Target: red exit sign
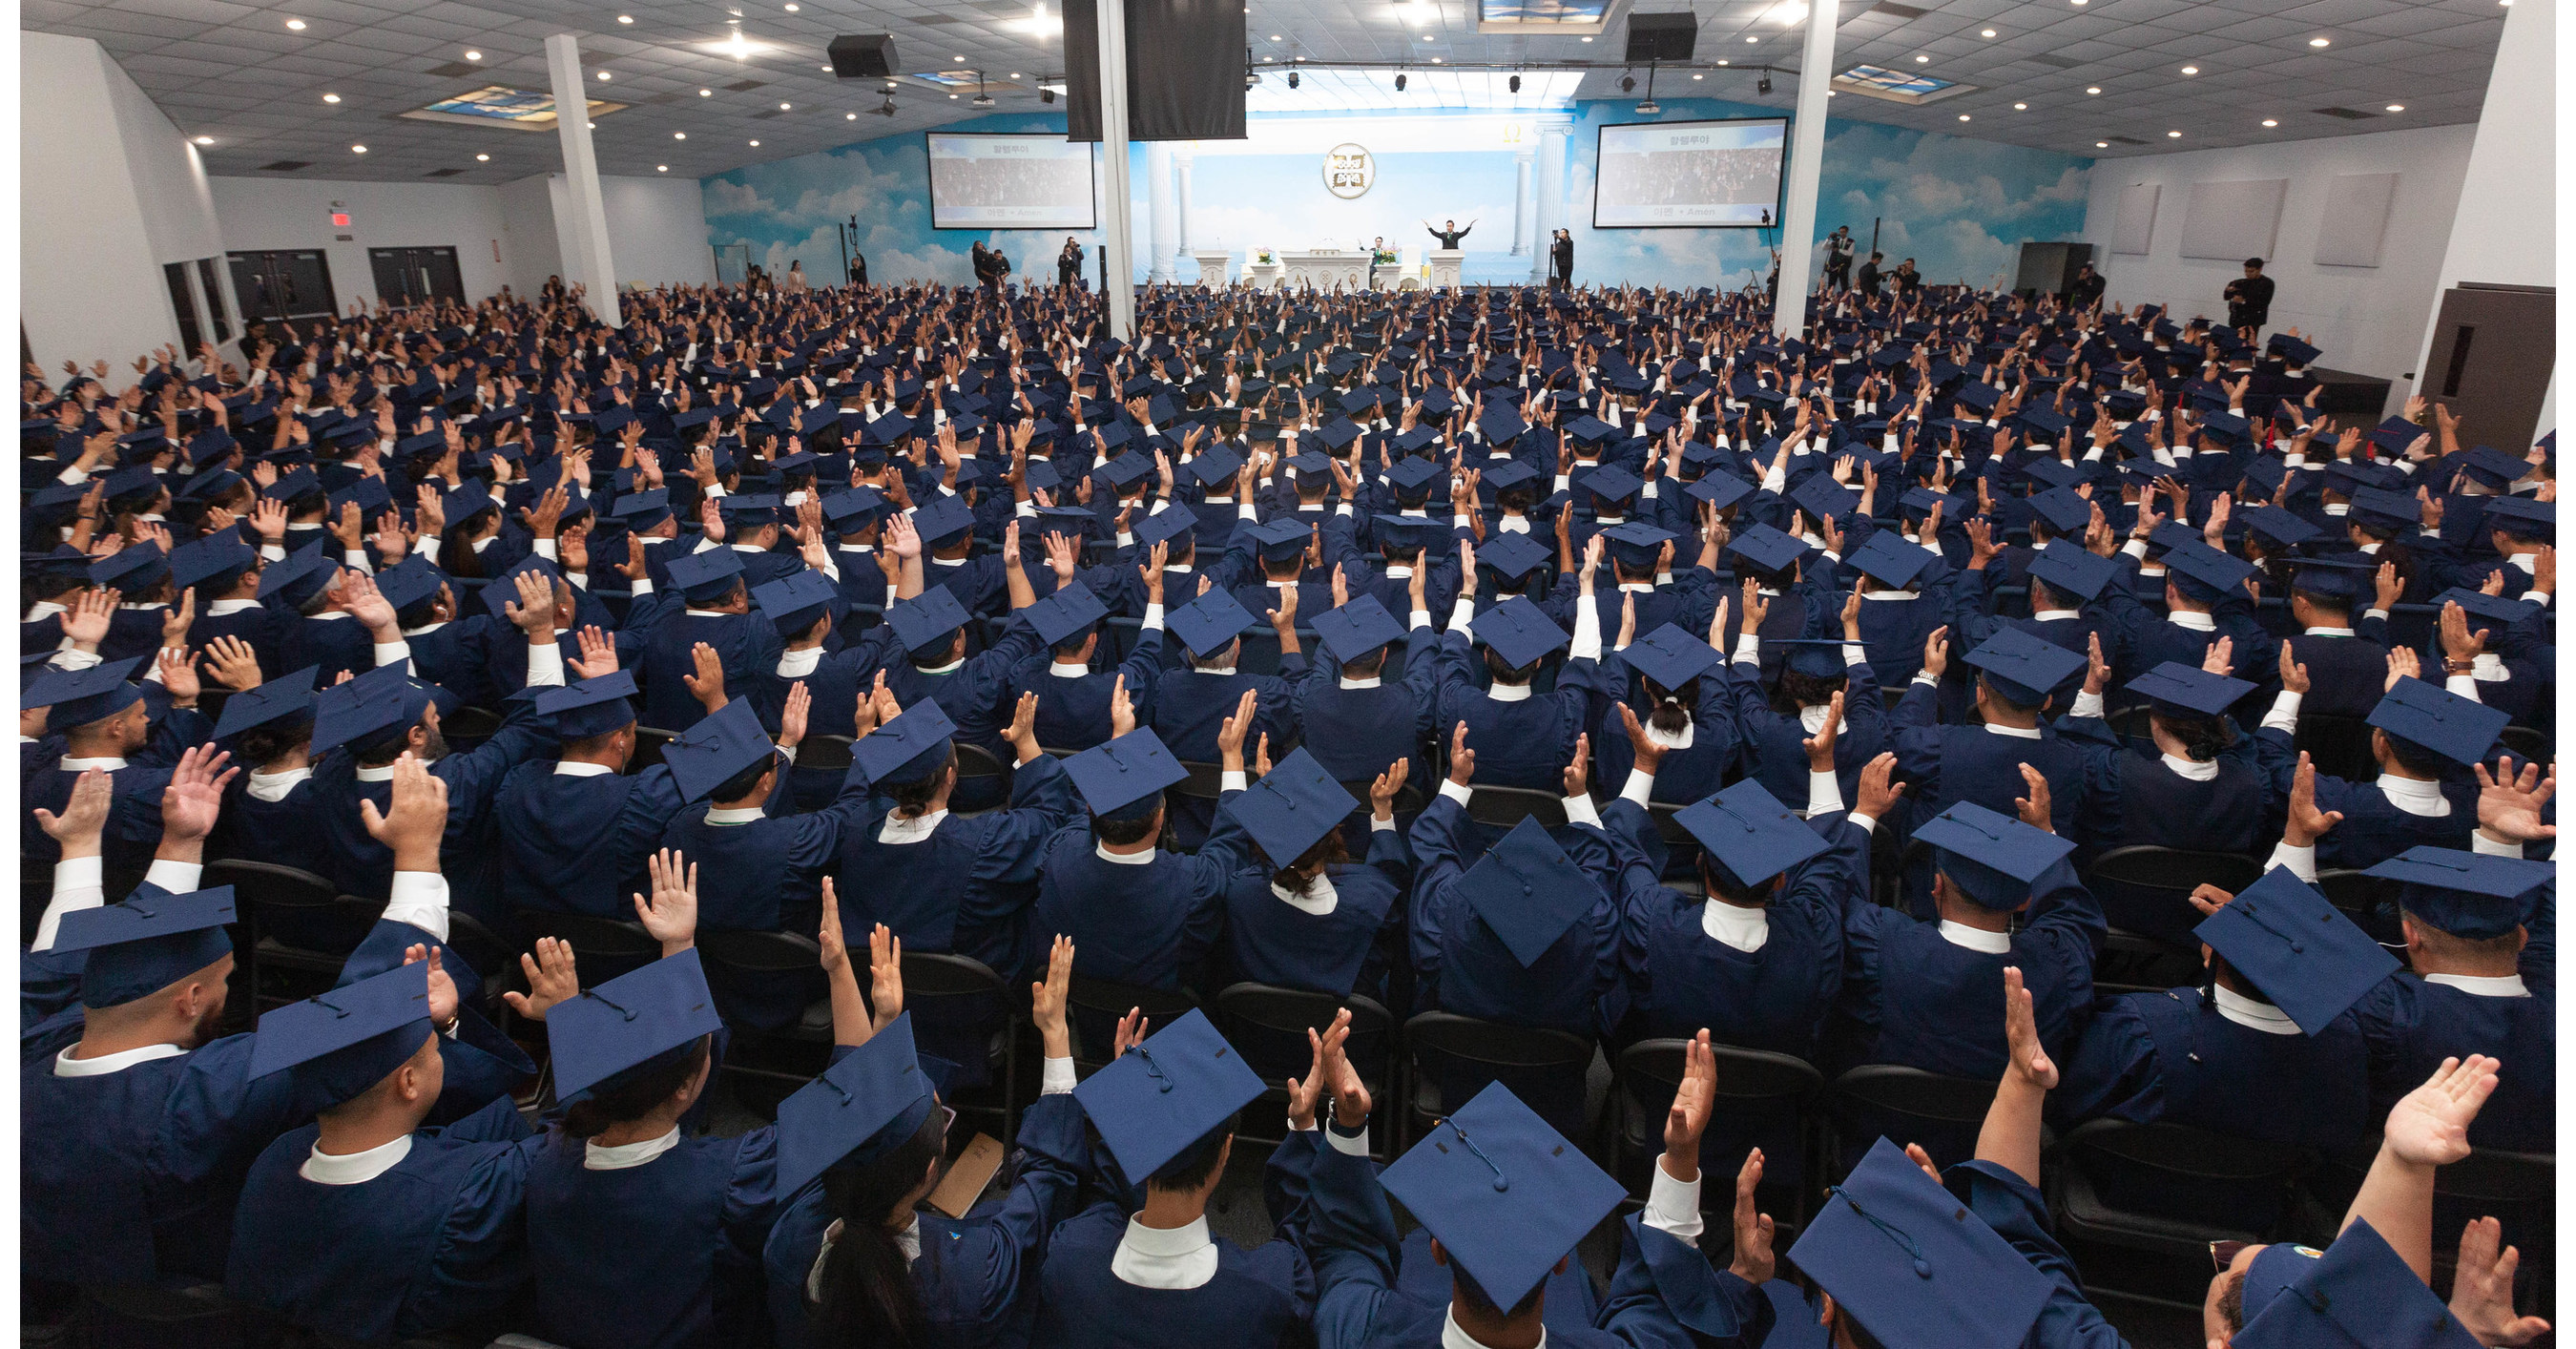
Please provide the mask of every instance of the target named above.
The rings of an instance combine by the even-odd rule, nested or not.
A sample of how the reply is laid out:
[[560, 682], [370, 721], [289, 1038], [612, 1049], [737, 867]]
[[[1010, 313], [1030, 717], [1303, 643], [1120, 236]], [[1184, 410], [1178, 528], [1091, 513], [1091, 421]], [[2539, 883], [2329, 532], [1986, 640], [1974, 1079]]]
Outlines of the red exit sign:
[[348, 228], [351, 223], [351, 214], [344, 212], [332, 212], [330, 219], [334, 228]]

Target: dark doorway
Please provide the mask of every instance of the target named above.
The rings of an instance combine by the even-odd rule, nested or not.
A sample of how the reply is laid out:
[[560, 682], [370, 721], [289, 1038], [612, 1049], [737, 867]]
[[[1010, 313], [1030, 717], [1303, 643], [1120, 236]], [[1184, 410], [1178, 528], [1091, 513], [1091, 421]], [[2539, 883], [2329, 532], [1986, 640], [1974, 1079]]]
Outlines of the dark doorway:
[[245, 321], [278, 321], [333, 315], [338, 310], [326, 255], [319, 249], [231, 252], [227, 259], [234, 278], [236, 298]]
[[2416, 389], [2449, 408], [2458, 418], [2461, 447], [2488, 445], [2519, 456], [2531, 447], [2554, 365], [2554, 290], [2550, 288], [2463, 283], [2444, 294], [2432, 348]]
[[180, 347], [184, 353], [194, 353], [203, 338], [189, 284], [187, 263], [182, 262], [164, 263], [165, 275], [180, 333]]
[[409, 248], [370, 248], [369, 255], [378, 296], [385, 304], [400, 308], [443, 300], [464, 301], [456, 250], [451, 247], [413, 247]]

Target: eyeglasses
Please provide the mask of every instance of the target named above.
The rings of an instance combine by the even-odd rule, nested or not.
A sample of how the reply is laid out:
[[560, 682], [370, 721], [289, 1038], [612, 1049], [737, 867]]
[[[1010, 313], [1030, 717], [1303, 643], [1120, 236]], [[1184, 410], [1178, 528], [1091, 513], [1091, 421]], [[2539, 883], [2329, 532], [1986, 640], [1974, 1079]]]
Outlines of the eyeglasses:
[[2251, 1245], [2258, 1244], [2235, 1240], [2217, 1240], [2207, 1243], [2215, 1271], [2221, 1273], [2228, 1271], [2238, 1256]]

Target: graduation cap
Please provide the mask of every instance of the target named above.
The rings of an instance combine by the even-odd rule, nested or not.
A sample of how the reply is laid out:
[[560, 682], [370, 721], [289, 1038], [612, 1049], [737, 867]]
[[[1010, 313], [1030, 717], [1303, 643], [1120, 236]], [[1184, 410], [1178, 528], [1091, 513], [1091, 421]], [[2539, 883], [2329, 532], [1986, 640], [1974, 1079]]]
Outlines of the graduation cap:
[[1604, 505], [1615, 505], [1633, 498], [1644, 484], [1633, 474], [1615, 465], [1605, 465], [1588, 472], [1577, 485]]
[[1148, 817], [1161, 805], [1163, 789], [1187, 780], [1188, 772], [1151, 729], [1140, 728], [1065, 759], [1062, 764], [1091, 811], [1105, 822], [1131, 822]]
[[509, 622], [508, 609], [518, 603], [517, 579], [522, 576], [534, 576], [550, 590], [568, 589], [556, 564], [541, 555], [531, 554], [504, 571], [481, 588], [480, 595], [483, 604], [493, 617]]
[[2022, 408], [2015, 418], [2045, 440], [2053, 441], [2064, 433], [2072, 423], [2068, 418], [2047, 407]]
[[1724, 510], [1757, 490], [1755, 485], [1724, 471], [1712, 469], [1688, 484], [1684, 490], [1690, 496], [1719, 510]]
[[2325, 1252], [2289, 1243], [2269, 1243], [2248, 1262], [2241, 1289], [2243, 1327], [2228, 1341], [2233, 1349], [2307, 1349], [2337, 1345], [2405, 1345], [2417, 1349], [2468, 1349], [2481, 1344], [2364, 1218], [2354, 1218]]
[[434, 1038], [428, 999], [428, 962], [407, 964], [273, 1010], [260, 1017], [246, 1074], [254, 1080], [292, 1069], [297, 1072], [299, 1093], [326, 1106], [341, 1104], [366, 1092], [405, 1064]]
[[672, 514], [668, 492], [665, 488], [624, 493], [616, 498], [607, 514], [631, 531], [640, 532], [654, 528]]
[[1680, 811], [1674, 820], [1703, 845], [1711, 861], [1744, 888], [1756, 886], [1829, 849], [1825, 839], [1750, 777]]
[[2404, 532], [2418, 527], [2421, 517], [2421, 503], [2409, 493], [2372, 487], [2354, 487], [2348, 493], [2351, 513], [2365, 525], [2392, 533]]
[[[633, 671], [620, 670], [567, 685], [543, 689], [534, 696], [536, 711], [553, 718], [556, 736], [564, 742], [609, 734], [637, 722], [634, 706], [627, 701], [639, 691]], [[565, 1090], [558, 1081], [558, 1092]]]
[[1532, 667], [1551, 653], [1570, 644], [1570, 637], [1528, 597], [1515, 594], [1473, 619], [1471, 626], [1474, 637], [1492, 649], [1506, 665], [1516, 670]]
[[2129, 693], [2147, 699], [2159, 713], [2176, 718], [2201, 719], [2218, 717], [2257, 687], [2251, 682], [2211, 672], [2179, 662], [2167, 661], [2130, 680], [2125, 687]]
[[2391, 417], [2376, 427], [2369, 438], [2372, 444], [2393, 454], [2401, 454], [2417, 439], [2427, 434], [2423, 428], [2403, 417]]
[[1267, 561], [1287, 561], [1301, 556], [1313, 538], [1312, 527], [1295, 518], [1284, 516], [1252, 527], [1248, 533], [1258, 547], [1262, 558]]
[[2168, 570], [2168, 579], [2188, 598], [2202, 603], [2213, 602], [2229, 591], [2239, 589], [2256, 570], [2252, 564], [2195, 539], [2178, 541], [2166, 547], [2163, 560]]
[[746, 770], [772, 762], [777, 750], [747, 699], [733, 699], [717, 712], [708, 715], [664, 748], [664, 758], [686, 803], [695, 803]]
[[782, 497], [773, 493], [727, 495], [719, 500], [719, 511], [728, 528], [756, 528], [778, 522]]
[[772, 622], [782, 637], [805, 632], [821, 618], [829, 605], [839, 598], [839, 592], [827, 576], [810, 568], [801, 568], [777, 580], [755, 587], [751, 592], [752, 601]]
[[700, 1040], [723, 1028], [696, 949], [692, 948], [591, 987], [550, 1009], [546, 1021], [557, 1100], [573, 1101], [599, 1088], [612, 1088], [683, 1061]]
[[1668, 691], [1680, 689], [1694, 679], [1723, 664], [1723, 657], [1706, 641], [1667, 621], [1617, 654], [1631, 669], [1651, 680], [1656, 686]]
[[1768, 644], [1782, 653], [1784, 667], [1793, 672], [1818, 678], [1832, 678], [1844, 676], [1848, 668], [1843, 648], [1849, 644], [1839, 638], [1824, 639], [1794, 638], [1773, 640]]
[[382, 477], [362, 477], [342, 489], [328, 493], [329, 508], [335, 515], [345, 507], [355, 504], [364, 519], [373, 519], [391, 505], [391, 497]]
[[924, 698], [857, 741], [854, 750], [854, 776], [862, 775], [872, 789], [899, 787], [920, 781], [946, 765], [951, 739], [956, 733], [956, 725], [934, 699]]
[[1951, 396], [1959, 402], [1986, 414], [1991, 414], [2002, 398], [2001, 392], [1990, 385], [1979, 381], [1972, 381], [1958, 387]]
[[2034, 706], [2087, 667], [2087, 658], [2013, 626], [2002, 626], [1985, 642], [1967, 655], [1967, 663], [1981, 671], [1997, 692], [2018, 705]]
[[442, 494], [440, 510], [444, 532], [454, 533], [485, 511], [498, 511], [501, 503], [491, 496], [488, 486], [477, 480], [470, 480], [465, 484]]
[[2481, 762], [2511, 717], [2509, 712], [2457, 695], [2438, 685], [2413, 677], [2404, 677], [2388, 690], [2366, 719], [2369, 725], [2462, 766], [2472, 767]]
[[1956, 1346], [2021, 1344], [2055, 1287], [2030, 1261], [1888, 1140], [1882, 1137], [1839, 1186], [1835, 1186], [1788, 1253], [1793, 1262], [1887, 1349], [1952, 1349]]
[[1753, 524], [1731, 538], [1727, 550], [1765, 572], [1777, 574], [1785, 573], [1797, 563], [1807, 550], [1807, 545], [1800, 539], [1767, 525]]
[[971, 532], [975, 523], [972, 511], [960, 497], [934, 493], [913, 512], [912, 523], [926, 546], [936, 549], [953, 546]]
[[316, 699], [316, 681], [320, 668], [317, 664], [267, 680], [250, 689], [236, 692], [226, 699], [213, 733], [218, 743], [258, 727], [311, 720]]
[[1151, 512], [1133, 526], [1133, 536], [1138, 546], [1149, 550], [1157, 543], [1172, 543], [1171, 554], [1174, 558], [1195, 547], [1197, 523], [1194, 512], [1182, 506], [1175, 505]]
[[1082, 582], [1077, 580], [1068, 583], [1027, 608], [1024, 615], [1035, 630], [1041, 641], [1051, 648], [1059, 647], [1080, 637], [1108, 615], [1107, 606]]
[[[680, 589], [687, 600], [704, 603], [720, 602], [735, 589], [744, 570], [740, 554], [731, 548], [719, 547], [691, 553], [674, 559], [667, 565], [670, 582]], [[488, 592], [496, 587], [486, 586]]]
[[1479, 569], [1489, 571], [1506, 584], [1518, 585], [1541, 568], [1552, 565], [1556, 561], [1554, 553], [1524, 533], [1498, 533], [1474, 553]]
[[2211, 411], [2202, 416], [2199, 429], [2201, 433], [2214, 437], [2231, 444], [2244, 442], [2251, 429], [2251, 424], [2246, 417], [2222, 411]]
[[221, 578], [234, 578], [258, 565], [258, 551], [242, 540], [237, 531], [228, 531], [210, 535], [179, 547], [169, 556], [168, 565], [172, 579], [183, 589]]
[[2319, 892], [2285, 867], [2276, 866], [2198, 925], [2193, 933], [2292, 1019], [2306, 1035], [2314, 1037], [2399, 967], [2399, 963]]
[[2094, 506], [2091, 501], [2066, 486], [2057, 486], [2028, 498], [2034, 515], [2060, 536], [2079, 536], [2089, 527]]
[[2301, 558], [2295, 560], [2291, 587], [2295, 592], [2338, 605], [2347, 605], [2352, 601], [2373, 593], [2372, 575], [2380, 564], [2374, 558]]
[[1318, 841], [1338, 827], [1360, 804], [1302, 746], [1220, 807], [1249, 833], [1276, 870], [1291, 866]]
[[1480, 472], [1481, 484], [1499, 494], [1541, 479], [1538, 471], [1517, 460], [1506, 460]]
[[2072, 841], [1963, 800], [1916, 829], [1913, 837], [1936, 849], [1938, 867], [1969, 899], [1988, 909], [2011, 912], [2027, 901], [2036, 879], [2060, 863], [2074, 849]]
[[2288, 367], [2303, 368], [2311, 364], [2322, 354], [2321, 349], [2286, 333], [2275, 333], [2267, 343], [2268, 349], [2282, 358]]
[[2491, 489], [2502, 491], [2531, 471], [2531, 465], [2525, 459], [2481, 444], [2458, 456], [2457, 464], [2473, 480]]
[[2322, 531], [2292, 512], [2276, 505], [2240, 506], [2235, 512], [2236, 518], [2243, 522], [2248, 531], [2282, 548], [2295, 548], [2320, 536]]
[[910, 600], [900, 600], [886, 608], [884, 618], [908, 654], [919, 655], [944, 646], [967, 623], [969, 616], [961, 602], [944, 586], [932, 586]]
[[1478, 431], [1492, 443], [1510, 443], [1529, 428], [1514, 406], [1502, 404], [1488, 408], [1477, 423]]
[[1602, 900], [1602, 889], [1570, 859], [1534, 817], [1526, 817], [1455, 881], [1461, 896], [1524, 968], [1535, 964], [1567, 930]]
[[2526, 895], [2555, 879], [2553, 863], [2419, 845], [2366, 871], [2366, 875], [2400, 883], [2399, 907], [2444, 932], [2468, 940], [2484, 940], [2504, 936], [2523, 922]]
[[863, 1045], [836, 1054], [827, 1071], [786, 1098], [777, 1109], [776, 1182], [780, 1196], [795, 1195], [828, 1170], [844, 1165], [863, 1165], [910, 1140], [931, 1115], [936, 1104], [931, 1081], [923, 1069], [907, 1011], [876, 1032]]
[[1912, 583], [1935, 559], [1935, 555], [1922, 547], [1909, 543], [1892, 531], [1875, 531], [1846, 561], [1861, 572], [1888, 587], [1902, 588]]
[[1253, 615], [1226, 590], [1213, 587], [1207, 592], [1166, 615], [1166, 628], [1194, 657], [1205, 659], [1228, 647], [1255, 621]]
[[1626, 1195], [1622, 1187], [1499, 1082], [1488, 1085], [1383, 1171], [1378, 1181], [1439, 1241], [1444, 1251], [1499, 1307], [1518, 1305]]
[[91, 724], [117, 715], [143, 700], [140, 692], [127, 678], [146, 658], [138, 657], [110, 661], [78, 670], [49, 668], [22, 689], [21, 709], [49, 708], [48, 725], [54, 730]]
[[2431, 606], [2437, 611], [2447, 604], [2459, 604], [2471, 620], [2473, 629], [2480, 622], [2494, 624], [2504, 629], [2511, 629], [2538, 616], [2542, 611], [2529, 601], [2455, 587], [2432, 597]]
[[1214, 487], [1239, 472], [1243, 465], [1242, 457], [1226, 447], [1220, 445], [1203, 449], [1193, 456], [1186, 467], [1202, 485]]
[[1405, 639], [1405, 630], [1374, 595], [1361, 595], [1340, 606], [1316, 615], [1312, 623], [1321, 644], [1337, 662], [1345, 664], [1363, 659], [1390, 643]]
[[2523, 496], [2506, 496], [2492, 499], [2487, 504], [2483, 518], [2486, 526], [2519, 541], [2550, 541], [2554, 536], [2554, 504]]
[[174, 895], [148, 884], [120, 903], [69, 911], [62, 916], [52, 951], [60, 953], [88, 952], [80, 978], [81, 1004], [92, 1009], [119, 1006], [146, 997], [222, 960], [235, 950], [225, 926], [236, 921], [233, 887], [225, 886]]
[[406, 734], [436, 698], [431, 689], [410, 679], [408, 660], [381, 667], [317, 692], [314, 702], [315, 725], [309, 753], [314, 760], [345, 744], [363, 752], [393, 736]]
[[1194, 1008], [1086, 1079], [1073, 1093], [1127, 1178], [1138, 1186], [1180, 1157], [1195, 1157], [1195, 1148], [1265, 1090], [1265, 1085], [1202, 1012]]
[[148, 590], [173, 576], [167, 555], [157, 543], [144, 541], [129, 544], [89, 565], [87, 575], [91, 585], [113, 587], [132, 593]]

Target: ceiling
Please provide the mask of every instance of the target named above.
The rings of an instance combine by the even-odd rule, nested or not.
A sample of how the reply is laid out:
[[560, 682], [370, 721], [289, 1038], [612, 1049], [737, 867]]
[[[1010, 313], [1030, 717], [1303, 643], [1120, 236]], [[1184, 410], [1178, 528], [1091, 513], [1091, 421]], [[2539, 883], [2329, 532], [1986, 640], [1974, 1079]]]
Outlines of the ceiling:
[[[835, 80], [824, 52], [834, 34], [891, 31], [905, 70], [980, 69], [995, 81], [996, 112], [1039, 110], [1038, 78], [1061, 76], [1061, 23], [1052, 0], [1038, 22], [1023, 1], [609, 0], [575, 14], [559, 0], [289, 0], [260, 6], [227, 0], [20, 0], [21, 27], [97, 39], [176, 122], [219, 175], [259, 176], [277, 160], [308, 161], [285, 177], [503, 182], [561, 167], [554, 133], [401, 120], [399, 113], [489, 84], [546, 92], [545, 37], [566, 30], [579, 35], [593, 97], [631, 105], [598, 119], [593, 142], [604, 174], [697, 176], [976, 116], [971, 94], [906, 84], [891, 118], [878, 115], [880, 82]], [[2476, 121], [2505, 12], [2498, 0], [1930, 0], [1842, 7], [1836, 70], [1862, 61], [1976, 87], [1920, 106], [1838, 94], [1835, 116], [2100, 156], [2153, 153]], [[1272, 70], [1300, 59], [1420, 70], [1433, 97], [1487, 99], [1471, 70], [1523, 63], [1595, 63], [1574, 96], [1617, 98], [1624, 19], [1599, 39], [1480, 35], [1474, 0], [1249, 0], [1246, 23], [1257, 64]], [[1705, 96], [1791, 108], [1803, 28], [1776, 0], [1698, 1], [1697, 66], [1657, 76], [1659, 97]], [[1317, 71], [1296, 92], [1266, 87], [1255, 107], [1404, 106], [1386, 74]], [[1530, 86], [1528, 107], [1559, 103], [1564, 81]], [[1781, 72], [1770, 95], [1755, 92], [1764, 64]], [[754, 50], [738, 57], [724, 45], [737, 28]], [[1685, 8], [1673, 0], [1638, 0], [1650, 12]]]

